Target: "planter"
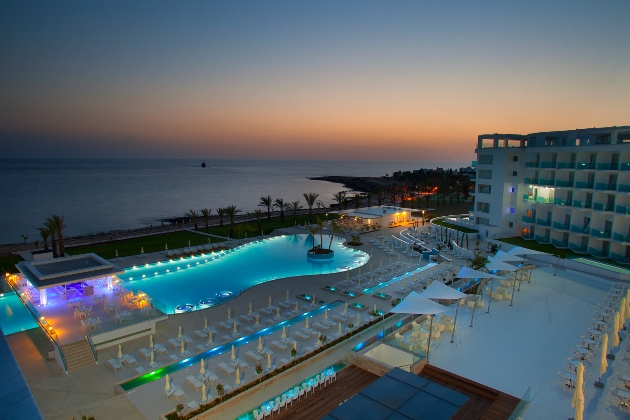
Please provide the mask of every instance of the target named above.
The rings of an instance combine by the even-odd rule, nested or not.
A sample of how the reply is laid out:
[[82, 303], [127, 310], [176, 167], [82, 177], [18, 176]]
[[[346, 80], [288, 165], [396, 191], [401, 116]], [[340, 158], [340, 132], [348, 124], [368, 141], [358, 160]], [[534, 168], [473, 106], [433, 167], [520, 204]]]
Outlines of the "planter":
[[334, 257], [334, 251], [330, 250], [326, 250], [331, 252], [323, 253], [317, 253], [313, 251], [307, 251], [307, 257], [309, 260], [316, 261], [329, 261], [333, 259]]

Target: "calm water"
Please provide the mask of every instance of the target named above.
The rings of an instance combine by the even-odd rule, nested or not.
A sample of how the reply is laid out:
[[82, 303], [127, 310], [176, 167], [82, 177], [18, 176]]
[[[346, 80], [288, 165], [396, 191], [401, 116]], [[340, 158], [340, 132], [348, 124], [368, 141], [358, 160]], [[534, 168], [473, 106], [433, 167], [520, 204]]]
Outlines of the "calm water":
[[0, 326], [5, 335], [13, 334], [14, 333], [24, 331], [40, 326], [14, 292], [9, 293], [5, 293], [0, 296]]
[[[236, 296], [244, 290], [258, 284], [278, 279], [297, 276], [327, 274], [360, 267], [369, 261], [369, 256], [364, 252], [343, 246], [339, 238], [333, 239], [332, 248], [335, 252], [334, 260], [326, 262], [312, 262], [307, 259], [306, 252], [313, 246], [311, 234], [279, 236], [239, 247], [235, 250], [217, 257], [202, 256], [145, 265], [126, 270], [126, 274], [118, 276], [125, 282], [124, 287], [135, 292], [141, 291], [165, 305], [168, 313], [174, 313], [174, 308], [179, 305], [192, 304], [199, 308], [200, 301], [204, 300], [213, 304], [218, 304]], [[328, 247], [330, 236], [323, 236], [324, 247]], [[291, 290], [292, 297], [305, 291]]]
[[287, 201], [303, 200], [302, 192], [318, 192], [323, 203], [330, 204], [334, 193], [344, 189], [338, 184], [308, 180], [309, 177], [329, 175], [381, 176], [400, 170], [410, 170], [425, 167], [465, 167], [471, 162], [403, 162], [244, 160], [208, 160], [206, 168], [201, 168], [198, 160], [6, 160], [0, 160], [0, 187], [3, 194], [0, 200], [0, 244], [22, 242], [20, 234], [28, 234], [31, 241], [39, 238], [37, 230], [48, 216], [55, 213], [65, 215], [66, 235], [75, 235], [159, 224], [161, 218], [180, 216], [192, 209], [211, 208], [214, 214], [216, 208], [234, 204], [246, 213], [256, 209], [260, 196], [267, 195]]

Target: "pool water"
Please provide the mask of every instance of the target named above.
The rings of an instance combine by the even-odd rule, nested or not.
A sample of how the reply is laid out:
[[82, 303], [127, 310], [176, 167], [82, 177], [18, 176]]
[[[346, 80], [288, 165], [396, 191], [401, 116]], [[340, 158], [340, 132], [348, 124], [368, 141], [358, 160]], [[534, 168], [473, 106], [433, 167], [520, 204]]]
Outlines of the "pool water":
[[[297, 234], [273, 237], [247, 244], [230, 251], [155, 263], [127, 269], [125, 273], [119, 276], [127, 290], [144, 292], [163, 305], [168, 313], [180, 312], [174, 308], [189, 305], [189, 309], [195, 310], [221, 303], [231, 299], [247, 289], [258, 284], [278, 279], [298, 276], [326, 274], [344, 271], [360, 267], [368, 262], [369, 255], [361, 251], [345, 247], [342, 238], [333, 237], [332, 248], [335, 252], [334, 260], [315, 261], [307, 259], [307, 250], [312, 248], [312, 235]], [[324, 235], [323, 240], [325, 248], [329, 245], [330, 236]], [[290, 290], [293, 297], [302, 291]]]
[[35, 319], [14, 292], [9, 292], [0, 296], [0, 325], [5, 335], [8, 335], [27, 330], [40, 327]]

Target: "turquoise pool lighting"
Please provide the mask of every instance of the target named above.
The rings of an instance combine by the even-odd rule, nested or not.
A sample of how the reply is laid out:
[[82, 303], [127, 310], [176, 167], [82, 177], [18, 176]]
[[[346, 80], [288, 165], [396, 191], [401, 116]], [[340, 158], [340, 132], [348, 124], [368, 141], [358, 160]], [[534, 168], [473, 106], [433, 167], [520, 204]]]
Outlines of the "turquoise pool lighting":
[[413, 277], [414, 274], [418, 274], [431, 268], [437, 265], [436, 263], [431, 263], [408, 272], [381, 282], [374, 286], [362, 290], [361, 293], [366, 295], [368, 294], [372, 294], [378, 290], [400, 281], [406, 278]]
[[14, 292], [9, 292], [0, 296], [0, 326], [6, 336], [14, 333], [29, 330], [40, 326]]
[[[231, 299], [252, 286], [277, 279], [300, 276], [326, 274], [344, 271], [362, 266], [369, 261], [369, 255], [361, 251], [345, 247], [340, 237], [333, 238], [332, 249], [336, 252], [332, 261], [315, 261], [307, 259], [306, 253], [312, 246], [312, 236], [304, 234], [278, 236], [250, 243], [226, 252], [216, 252], [193, 257], [178, 258], [140, 266], [126, 270], [125, 274], [119, 276], [125, 288], [135, 292], [140, 290], [164, 305], [167, 313], [176, 313], [175, 308], [179, 306], [184, 310], [186, 305], [193, 305], [195, 310], [221, 303]], [[325, 247], [329, 245], [330, 236], [324, 236], [323, 241]]]

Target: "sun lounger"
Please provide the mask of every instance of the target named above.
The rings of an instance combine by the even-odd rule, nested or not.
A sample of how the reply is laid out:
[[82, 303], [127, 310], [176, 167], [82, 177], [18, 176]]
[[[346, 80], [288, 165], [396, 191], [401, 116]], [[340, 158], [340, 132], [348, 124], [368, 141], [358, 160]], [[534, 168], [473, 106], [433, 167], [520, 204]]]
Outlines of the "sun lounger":
[[173, 391], [172, 394], [177, 400], [181, 397], [186, 396], [185, 392], [183, 390], [179, 385], [173, 384], [172, 383], [171, 387]]
[[240, 358], [236, 358], [234, 361], [240, 368], [244, 369], [250, 367], [250, 366], [244, 359]]
[[250, 333], [254, 333], [254, 332], [259, 330], [261, 326], [259, 324], [258, 326], [254, 325], [253, 326], [247, 327], [246, 326], [245, 330]]
[[170, 359], [176, 362], [180, 360], [179, 356], [174, 354], [169, 356]]
[[186, 380], [189, 382], [198, 390], [203, 386], [203, 382], [199, 381], [195, 376], [191, 375], [186, 377]]
[[193, 343], [193, 339], [186, 335], [183, 335], [182, 338], [186, 344], [190, 344]]
[[177, 349], [178, 348], [181, 346], [180, 343], [180, 342], [173, 338], [172, 338], [167, 341], [173, 346], [173, 347]]
[[238, 318], [244, 321], [249, 323], [253, 323], [255, 320], [252, 316], [246, 315], [242, 315]]
[[142, 348], [139, 350], [144, 357], [148, 360], [150, 359], [151, 352], [146, 348]]
[[268, 307], [260, 309], [260, 313], [261, 312], [267, 315], [272, 315], [273, 313], [273, 308], [271, 307]]
[[135, 367], [135, 371], [140, 374], [143, 374], [147, 372], [147, 371], [148, 370], [143, 367], [140, 366], [136, 368]]
[[306, 341], [310, 339], [310, 335], [307, 335], [302, 332], [298, 331], [297, 331], [293, 333], [293, 335], [299, 338], [304, 341]]
[[163, 353], [167, 353], [168, 351], [164, 345], [160, 344], [155, 344], [155, 349], [156, 349], [158, 353], [162, 354]]
[[202, 339], [207, 338], [207, 334], [206, 333], [199, 330], [195, 330], [193, 333]]
[[251, 351], [249, 351], [245, 353], [248, 356], [256, 362], [261, 362], [265, 359], [260, 355]]
[[315, 322], [313, 325], [314, 328], [321, 329], [327, 331], [331, 328], [329, 326], [319, 322]]
[[223, 362], [219, 363], [218, 366], [222, 369], [230, 376], [234, 373], [235, 373], [235, 369]]
[[212, 332], [210, 333], [216, 334], [218, 331], [214, 328], [210, 327], [200, 330], [202, 331], [207, 334], [207, 333]]
[[117, 369], [121, 369], [125, 368], [123, 366], [118, 360], [114, 359], [111, 359], [107, 362], [114, 368], [115, 372]]
[[270, 355], [274, 355], [274, 352], [270, 349], [268, 347], [264, 347], [260, 350], [256, 350], [256, 354], [257, 353], [263, 356]]
[[191, 409], [191, 410], [195, 410], [199, 408], [199, 403], [198, 403], [194, 400], [192, 401], [187, 403], [187, 407]]
[[206, 379], [212, 383], [219, 381], [220, 379], [216, 373], [212, 371], [207, 370], [204, 375]]
[[221, 328], [225, 330], [232, 330], [233, 328], [233, 326], [228, 324], [224, 322], [221, 322], [217, 325]]
[[288, 350], [288, 347], [282, 343], [274, 340], [274, 341], [271, 342], [271, 346], [272, 345], [277, 348], [281, 350], [281, 351], [285, 351]]
[[136, 363], [137, 365], [137, 361], [134, 356], [133, 356], [129, 354], [124, 354], [126, 355], [123, 355], [124, 362], [126, 363], [130, 366], [131, 364]]
[[321, 321], [322, 324], [327, 325], [330, 327], [335, 327], [337, 326], [337, 322], [335, 322], [329, 319], [326, 319]]

